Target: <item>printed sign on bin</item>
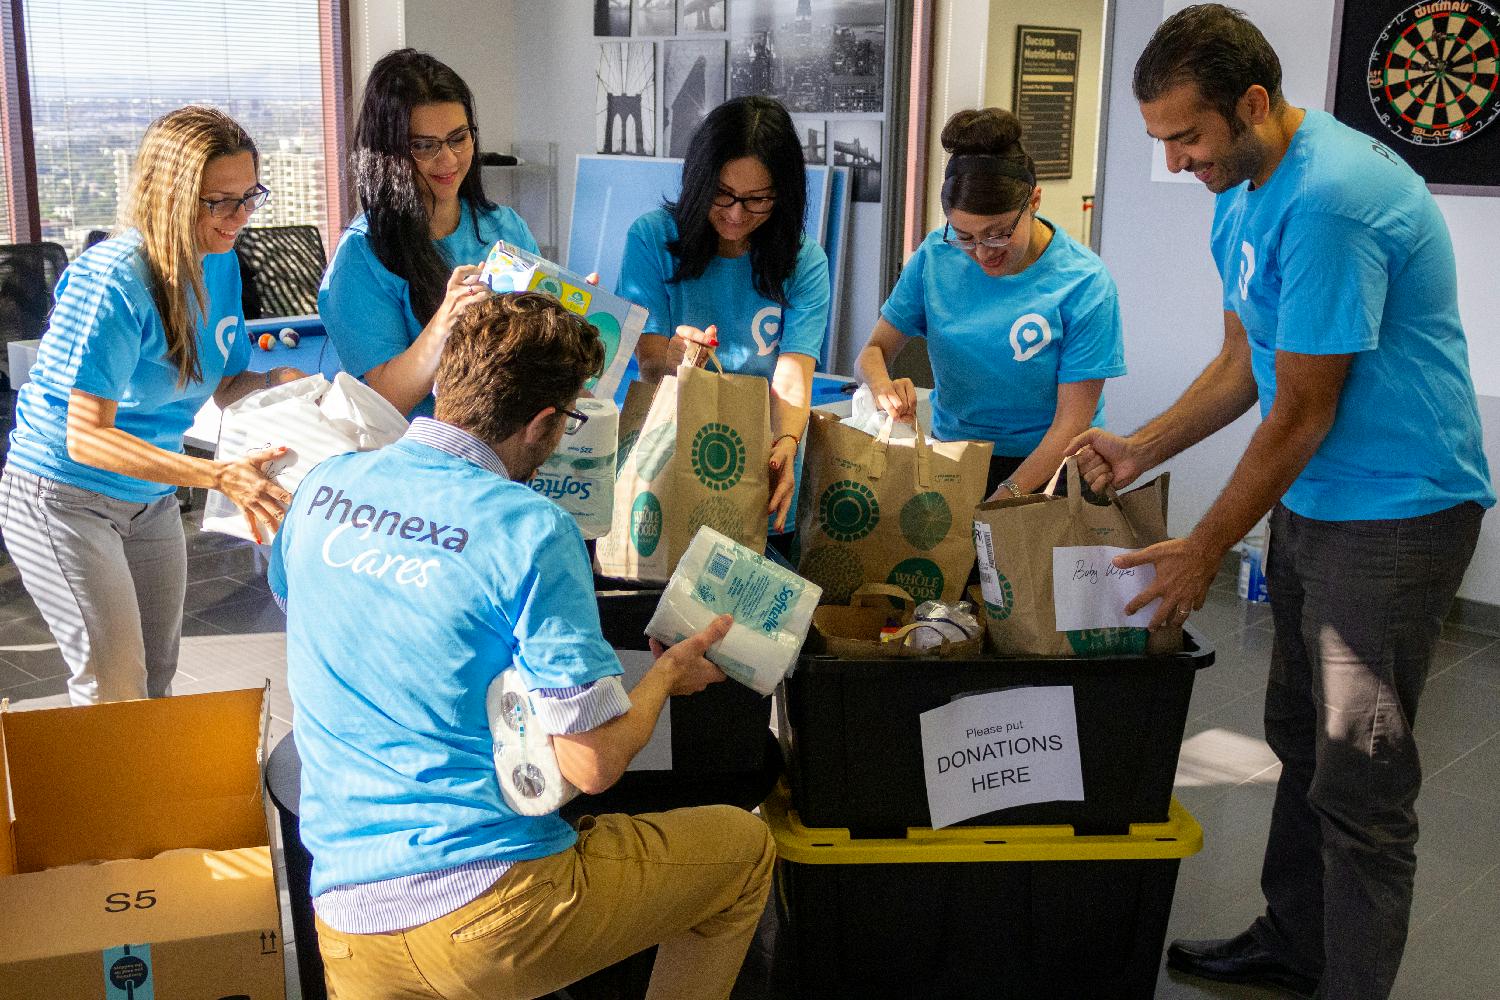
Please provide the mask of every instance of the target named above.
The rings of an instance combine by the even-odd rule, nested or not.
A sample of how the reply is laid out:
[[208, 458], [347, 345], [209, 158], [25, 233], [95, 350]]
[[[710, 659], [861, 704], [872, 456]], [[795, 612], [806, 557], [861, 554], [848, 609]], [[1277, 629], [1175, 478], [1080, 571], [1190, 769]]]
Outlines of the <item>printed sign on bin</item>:
[[1080, 801], [1084, 799], [1073, 687], [1067, 686], [1021, 688], [966, 696], [920, 715], [926, 786], [932, 828], [941, 828], [988, 813], [1025, 804], [1054, 801]]

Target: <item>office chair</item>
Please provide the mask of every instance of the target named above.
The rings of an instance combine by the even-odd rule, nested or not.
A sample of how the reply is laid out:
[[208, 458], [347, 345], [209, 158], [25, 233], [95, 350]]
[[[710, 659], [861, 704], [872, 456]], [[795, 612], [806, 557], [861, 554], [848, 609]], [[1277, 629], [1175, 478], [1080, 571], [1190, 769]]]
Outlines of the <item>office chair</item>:
[[[3, 345], [11, 341], [37, 339], [45, 332], [53, 303], [53, 291], [68, 262], [67, 254], [62, 246], [48, 241], [26, 244], [0, 245], [0, 353], [5, 350]], [[7, 376], [3, 388], [10, 388]]]
[[246, 227], [240, 233], [234, 249], [239, 261], [243, 287], [242, 303], [246, 319], [314, 314], [317, 309], [317, 294], [326, 266], [326, 258], [321, 235], [315, 226], [307, 225]]

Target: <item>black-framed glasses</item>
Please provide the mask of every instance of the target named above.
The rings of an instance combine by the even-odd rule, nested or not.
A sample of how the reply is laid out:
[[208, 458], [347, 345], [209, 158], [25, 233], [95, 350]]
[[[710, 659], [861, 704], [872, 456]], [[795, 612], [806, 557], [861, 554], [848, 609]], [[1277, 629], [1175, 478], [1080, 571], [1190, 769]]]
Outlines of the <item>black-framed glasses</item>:
[[445, 145], [456, 155], [461, 154], [469, 149], [477, 133], [477, 128], [473, 126], [466, 126], [450, 133], [441, 139], [423, 136], [412, 138], [409, 144], [409, 149], [413, 159], [422, 162], [434, 159]]
[[239, 198], [209, 199], [200, 197], [200, 201], [206, 206], [210, 215], [215, 218], [228, 218], [238, 213], [242, 207], [250, 214], [262, 207], [270, 197], [271, 191], [258, 183], [251, 192]]
[[726, 190], [720, 188], [711, 200], [713, 205], [722, 208], [729, 208], [737, 203], [743, 205], [747, 212], [758, 215], [769, 214], [774, 208], [776, 197], [774, 193], [767, 195], [737, 196]]
[[972, 252], [981, 246], [992, 249], [1003, 249], [1011, 243], [1016, 232], [1030, 210], [1029, 195], [1028, 202], [1022, 210], [1015, 223], [1006, 232], [981, 239], [960, 239], [952, 235], [952, 225], [946, 223], [942, 242], [966, 252]]
[[560, 407], [557, 410], [566, 417], [565, 434], [574, 434], [588, 422], [589, 416], [581, 412]]

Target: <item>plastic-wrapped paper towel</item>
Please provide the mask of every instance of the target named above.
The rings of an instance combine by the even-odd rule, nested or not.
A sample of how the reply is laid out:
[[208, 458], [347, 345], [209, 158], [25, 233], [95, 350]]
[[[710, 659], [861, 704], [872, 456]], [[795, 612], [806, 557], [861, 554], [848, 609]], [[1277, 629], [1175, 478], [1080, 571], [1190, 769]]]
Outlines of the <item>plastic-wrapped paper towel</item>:
[[530, 482], [531, 489], [554, 501], [573, 516], [586, 539], [600, 538], [610, 531], [613, 508], [619, 411], [612, 400], [579, 398], [575, 408], [590, 418], [573, 433], [564, 435], [558, 448], [534, 474]]
[[796, 663], [822, 592], [821, 588], [707, 526], [700, 528], [676, 568], [646, 629], [646, 634], [665, 643], [675, 643], [709, 625], [719, 614], [733, 614], [735, 621], [726, 637], [708, 650], [706, 657], [728, 676], [767, 696]]
[[503, 671], [491, 682], [486, 695], [486, 710], [494, 745], [493, 756], [502, 797], [508, 806], [519, 815], [536, 816], [550, 814], [577, 795], [579, 790], [562, 776], [550, 735], [540, 727], [533, 713], [529, 694], [517, 670], [512, 667]]

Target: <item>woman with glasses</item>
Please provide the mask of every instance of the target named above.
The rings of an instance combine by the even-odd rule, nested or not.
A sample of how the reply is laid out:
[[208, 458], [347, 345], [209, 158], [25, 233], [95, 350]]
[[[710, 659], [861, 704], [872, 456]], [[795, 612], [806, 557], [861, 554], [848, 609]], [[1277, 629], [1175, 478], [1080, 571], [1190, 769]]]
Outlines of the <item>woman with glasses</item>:
[[730, 100], [710, 112], [689, 143], [678, 200], [638, 218], [629, 231], [617, 291], [651, 312], [636, 352], [644, 379], [654, 381], [676, 369], [688, 341], [715, 346], [726, 371], [763, 376], [770, 381], [772, 448], [768, 458], [772, 484], [770, 509], [777, 532], [784, 529], [793, 497], [795, 457], [808, 420], [813, 372], [827, 329], [830, 299], [827, 259], [819, 243], [803, 235], [806, 182], [802, 147], [786, 109], [765, 96]]
[[293, 368], [248, 373], [249, 343], [241, 307], [241, 281], [233, 241], [269, 193], [258, 182], [258, 156], [252, 140], [231, 118], [211, 108], [188, 107], [167, 114], [149, 126], [134, 164], [121, 234], [85, 250], [64, 272], [56, 290], [56, 304], [28, 382], [20, 388], [8, 458], [0, 483], [0, 529], [25, 587], [50, 628], [70, 671], [69, 694], [73, 704], [166, 696], [176, 669], [186, 586], [186, 546], [175, 490], [181, 486], [219, 489], [241, 508], [253, 532], [279, 524], [289, 495], [266, 477], [266, 467], [286, 449], [267, 449], [230, 462], [185, 456], [182, 438], [209, 395], [223, 407], [249, 392], [303, 376]]
[[995, 444], [988, 489], [992, 499], [1037, 491], [1053, 476], [1072, 438], [1092, 424], [1103, 425], [1102, 381], [1125, 373], [1116, 286], [1097, 256], [1037, 213], [1041, 200], [1033, 163], [1022, 144], [1020, 121], [1008, 110], [989, 108], [957, 112], [945, 125], [940, 139], [950, 156], [940, 197], [947, 224], [928, 236], [906, 264], [857, 363], [879, 406], [903, 421], [914, 418], [917, 394], [910, 379], [891, 379], [888, 366], [912, 335], [926, 338], [934, 381], [931, 434], [941, 440], [988, 440]]
[[433, 372], [455, 316], [488, 291], [478, 277], [490, 247], [499, 239], [535, 253], [538, 247], [526, 224], [512, 209], [489, 202], [482, 189], [472, 92], [458, 74], [432, 56], [407, 48], [384, 55], [370, 71], [356, 125], [351, 160], [361, 209], [341, 239], [319, 292], [318, 311], [343, 365], [408, 416], [432, 415]]

